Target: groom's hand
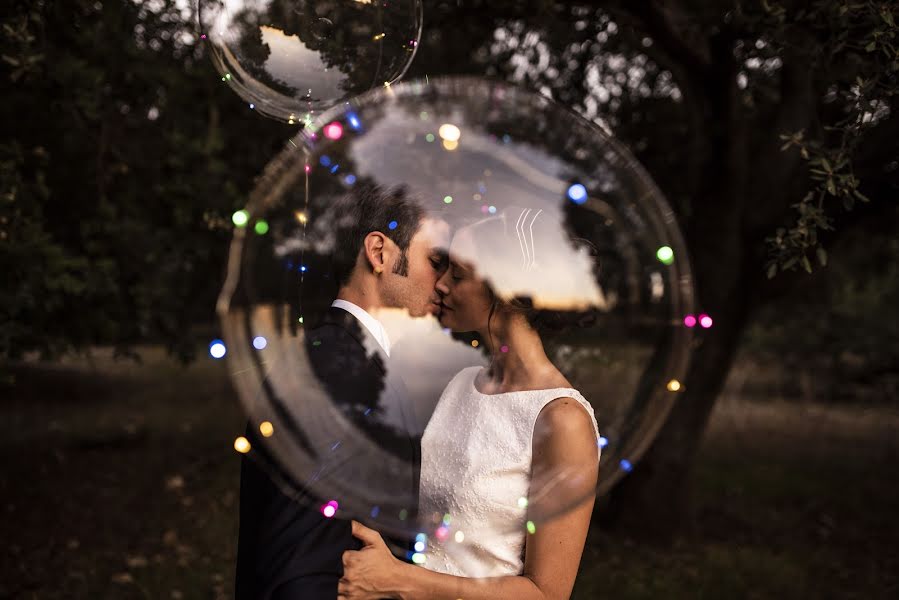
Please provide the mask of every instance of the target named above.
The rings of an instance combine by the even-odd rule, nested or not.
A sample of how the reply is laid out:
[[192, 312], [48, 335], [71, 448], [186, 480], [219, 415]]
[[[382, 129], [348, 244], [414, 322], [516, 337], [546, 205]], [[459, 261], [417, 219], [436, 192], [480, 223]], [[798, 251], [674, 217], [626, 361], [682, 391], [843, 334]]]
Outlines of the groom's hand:
[[393, 556], [379, 533], [354, 520], [352, 524], [352, 535], [364, 543], [360, 551], [347, 551], [343, 553], [344, 577], [338, 582], [338, 598], [350, 600], [374, 600], [399, 597], [397, 590], [400, 582], [399, 569], [402, 563]]

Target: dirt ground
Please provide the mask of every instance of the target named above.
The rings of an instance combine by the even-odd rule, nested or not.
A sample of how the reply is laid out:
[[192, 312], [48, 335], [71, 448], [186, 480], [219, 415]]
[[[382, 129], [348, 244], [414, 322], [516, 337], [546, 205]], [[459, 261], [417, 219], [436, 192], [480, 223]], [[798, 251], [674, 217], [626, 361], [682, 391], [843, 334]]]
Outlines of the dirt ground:
[[[0, 418], [7, 428], [0, 440], [2, 515], [0, 522], [0, 598], [219, 599], [231, 598], [237, 529], [238, 456], [232, 449], [233, 438], [244, 430], [242, 418], [223, 364], [204, 359], [187, 369], [173, 363], [156, 350], [146, 350], [143, 365], [113, 362], [102, 352], [91, 361], [71, 360], [51, 366], [15, 368], [16, 386], [2, 390]], [[731, 385], [717, 406], [703, 445], [696, 484], [698, 527], [695, 537], [665, 548], [646, 545], [594, 528], [589, 536], [574, 594], [576, 598], [899, 598], [899, 477], [895, 477], [899, 447], [899, 410], [883, 405], [827, 405], [774, 398], [750, 401], [740, 394], [740, 385]]]

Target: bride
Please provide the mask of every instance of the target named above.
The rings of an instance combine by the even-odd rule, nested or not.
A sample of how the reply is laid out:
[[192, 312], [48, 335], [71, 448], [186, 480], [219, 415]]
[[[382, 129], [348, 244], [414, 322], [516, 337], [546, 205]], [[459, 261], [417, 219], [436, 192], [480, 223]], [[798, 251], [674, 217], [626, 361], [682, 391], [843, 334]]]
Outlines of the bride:
[[[440, 323], [456, 332], [476, 332], [490, 354], [489, 366], [464, 368], [446, 387], [422, 438], [420, 509], [424, 527], [435, 535], [420, 538], [424, 568], [402, 562], [391, 554], [378, 532], [353, 521], [353, 534], [363, 542], [362, 550], [344, 552], [344, 576], [338, 585], [338, 597], [353, 600], [386, 598], [442, 600], [569, 598], [574, 584], [592, 512], [599, 458], [597, 425], [590, 405], [546, 356], [540, 332], [603, 303], [598, 286], [586, 304], [569, 291], [594, 277], [578, 267], [591, 264], [589, 257], [574, 248], [559, 224], [543, 211], [517, 209], [457, 230], [450, 248], [450, 266], [436, 285], [442, 300]], [[567, 310], [546, 310], [530, 301], [536, 287], [546, 296], [547, 284], [557, 299], [567, 294]]]

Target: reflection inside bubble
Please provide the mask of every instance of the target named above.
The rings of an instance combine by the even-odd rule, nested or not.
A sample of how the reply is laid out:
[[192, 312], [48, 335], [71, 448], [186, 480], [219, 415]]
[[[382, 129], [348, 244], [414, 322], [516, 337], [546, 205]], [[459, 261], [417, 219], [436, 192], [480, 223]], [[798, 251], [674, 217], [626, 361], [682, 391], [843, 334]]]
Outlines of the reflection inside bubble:
[[[692, 332], [683, 317], [694, 313], [689, 267], [675, 223], [657, 190], [624, 150], [597, 129], [543, 99], [500, 84], [463, 79], [403, 85], [375, 92], [319, 116], [270, 166], [247, 211], [247, 222], [269, 224], [265, 235], [238, 235], [220, 310], [236, 387], [252, 420], [271, 422], [277, 434], [260, 442], [286, 482], [317, 498], [316, 509], [333, 499], [341, 512], [395, 535], [426, 531], [447, 548], [460, 539], [475, 546], [478, 526], [460, 506], [462, 491], [482, 497], [483, 509], [508, 514], [501, 534], [519, 536], [597, 489], [579, 487], [569, 470], [546, 474], [534, 489], [519, 484], [528, 474], [537, 408], [514, 394], [561, 390], [600, 425], [587, 431], [594, 461], [603, 449], [600, 488], [636, 460], [671, 406], [669, 382], [682, 380]], [[503, 387], [515, 360], [542, 367], [530, 387]], [[490, 486], [505, 476], [512, 484], [498, 495]], [[361, 308], [365, 315], [334, 304], [335, 297]], [[423, 523], [422, 514], [437, 512], [436, 523]], [[442, 439], [428, 441], [435, 425]], [[473, 462], [465, 451], [480, 447]]]

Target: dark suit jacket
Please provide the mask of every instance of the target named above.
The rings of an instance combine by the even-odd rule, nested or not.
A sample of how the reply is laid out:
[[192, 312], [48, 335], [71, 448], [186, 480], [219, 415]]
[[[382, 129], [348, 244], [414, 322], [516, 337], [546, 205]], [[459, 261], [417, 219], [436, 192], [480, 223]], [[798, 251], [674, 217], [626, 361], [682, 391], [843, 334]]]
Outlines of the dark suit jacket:
[[[324, 501], [314, 497], [269, 457], [253, 428], [248, 426], [247, 431], [253, 450], [242, 458], [240, 492], [240, 521], [236, 577], [236, 600], [283, 600], [292, 599], [331, 600], [336, 599], [338, 579], [343, 575], [342, 556], [343, 551], [360, 549], [361, 543], [351, 536], [350, 521], [323, 517], [318, 506]], [[378, 403], [387, 382], [386, 355], [381, 352], [371, 354], [365, 350], [378, 345], [354, 316], [341, 309], [331, 308], [320, 326], [306, 333], [306, 349], [312, 369], [333, 402], [362, 435], [366, 435], [380, 447], [402, 458], [414, 466], [414, 495], [417, 509], [418, 466], [420, 462], [420, 441], [399, 428], [377, 419], [384, 409]]]

